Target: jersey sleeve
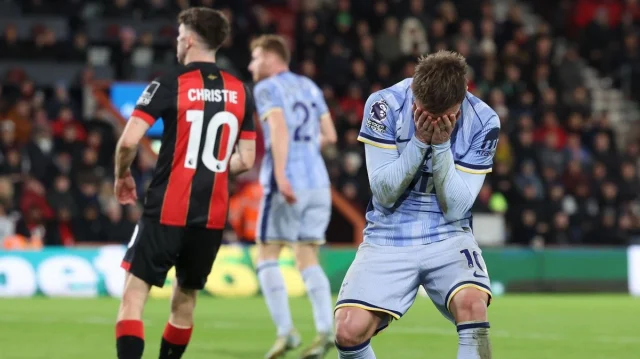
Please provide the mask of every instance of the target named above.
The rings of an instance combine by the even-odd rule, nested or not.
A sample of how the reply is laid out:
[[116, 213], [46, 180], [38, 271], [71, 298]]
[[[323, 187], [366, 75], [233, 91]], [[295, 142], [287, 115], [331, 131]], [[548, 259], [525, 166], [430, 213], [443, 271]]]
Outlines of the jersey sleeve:
[[138, 99], [134, 110], [131, 115], [142, 119], [152, 126], [158, 118], [160, 118], [165, 111], [167, 109], [175, 103], [175, 99], [174, 82], [166, 78], [157, 78], [149, 83]]
[[473, 137], [470, 148], [464, 155], [455, 161], [456, 168], [461, 171], [474, 174], [484, 174], [492, 172], [493, 159], [497, 147], [500, 129], [500, 123], [498, 117], [494, 115], [483, 127], [480, 127]]
[[245, 109], [245, 114], [242, 123], [240, 134], [240, 139], [247, 140], [256, 140], [256, 134], [254, 121], [255, 107], [254, 100], [250, 90], [245, 86], [244, 89], [246, 94]]
[[254, 93], [256, 108], [260, 120], [264, 121], [272, 111], [283, 108], [285, 106], [280, 95], [279, 97], [278, 91], [274, 84], [267, 80], [257, 83], [254, 89]]
[[382, 97], [380, 93], [373, 93], [367, 100], [364, 110], [364, 114], [360, 132], [358, 137], [358, 141], [380, 148], [391, 149], [396, 149], [395, 133], [396, 133], [394, 113], [390, 108], [386, 100]]

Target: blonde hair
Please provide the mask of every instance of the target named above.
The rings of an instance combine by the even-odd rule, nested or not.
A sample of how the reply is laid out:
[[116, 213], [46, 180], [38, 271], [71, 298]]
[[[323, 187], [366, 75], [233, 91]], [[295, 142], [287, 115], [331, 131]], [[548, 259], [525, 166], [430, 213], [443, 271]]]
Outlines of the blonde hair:
[[250, 50], [253, 51], [254, 49], [259, 47], [266, 51], [272, 52], [276, 54], [287, 64], [289, 64], [291, 58], [291, 54], [286, 41], [283, 37], [278, 35], [269, 34], [267, 35], [262, 35], [253, 40], [250, 45]]

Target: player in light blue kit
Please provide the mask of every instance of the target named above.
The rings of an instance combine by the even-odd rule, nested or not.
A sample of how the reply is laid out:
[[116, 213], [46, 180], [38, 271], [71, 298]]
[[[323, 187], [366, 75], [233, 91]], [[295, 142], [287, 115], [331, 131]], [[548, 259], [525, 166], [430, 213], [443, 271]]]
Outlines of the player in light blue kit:
[[264, 191], [258, 228], [258, 276], [267, 305], [277, 328], [277, 340], [265, 357], [269, 359], [280, 358], [288, 351], [300, 345], [300, 338], [293, 326], [285, 284], [278, 265], [278, 258], [283, 245], [292, 245], [296, 259], [297, 267], [301, 272], [312, 305], [314, 318], [318, 335], [311, 345], [303, 352], [302, 359], [322, 358], [334, 346], [332, 301], [329, 281], [318, 261], [319, 246], [325, 242], [325, 234], [331, 215], [331, 198], [329, 177], [320, 150], [322, 146], [336, 141], [336, 132], [322, 92], [310, 79], [290, 72], [288, 66], [290, 54], [284, 39], [273, 35], [266, 35], [258, 38], [251, 45], [252, 59], [249, 69], [257, 83], [254, 89], [254, 95], [264, 134], [266, 151], [262, 164], [260, 178]]
[[367, 359], [375, 358], [369, 339], [395, 319], [402, 317], [413, 303], [420, 285], [424, 286], [432, 301], [444, 316], [456, 324], [459, 337], [458, 359], [491, 359], [488, 329], [487, 309], [491, 296], [488, 272], [472, 232], [471, 208], [487, 174], [491, 172], [500, 126], [498, 116], [489, 106], [466, 91], [466, 61], [457, 53], [441, 51], [419, 60], [413, 77], [371, 95], [367, 101], [359, 140], [365, 143], [366, 161], [373, 198], [367, 209], [363, 243], [345, 277], [336, 306], [336, 341], [340, 358]]

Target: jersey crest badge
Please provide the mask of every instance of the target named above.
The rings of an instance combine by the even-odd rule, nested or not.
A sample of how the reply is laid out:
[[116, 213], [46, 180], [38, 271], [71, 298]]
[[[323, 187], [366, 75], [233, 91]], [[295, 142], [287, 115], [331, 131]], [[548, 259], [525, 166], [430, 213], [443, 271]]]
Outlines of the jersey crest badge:
[[378, 100], [372, 104], [369, 114], [369, 116], [366, 122], [366, 126], [373, 131], [380, 133], [386, 132], [387, 126], [382, 123], [386, 120], [389, 108], [387, 104], [384, 100]]
[[388, 110], [389, 108], [385, 100], [378, 100], [372, 104], [371, 109], [369, 114], [369, 118], [374, 121], [379, 123], [383, 123], [383, 122], [387, 117]]

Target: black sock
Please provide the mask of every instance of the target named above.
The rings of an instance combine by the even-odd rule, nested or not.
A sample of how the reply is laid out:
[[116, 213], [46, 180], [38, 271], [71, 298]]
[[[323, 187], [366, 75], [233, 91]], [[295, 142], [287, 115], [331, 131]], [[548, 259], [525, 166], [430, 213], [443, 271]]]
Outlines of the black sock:
[[159, 359], [180, 359], [185, 351], [191, 336], [192, 328], [178, 328], [167, 322], [164, 332], [161, 344]]
[[118, 359], [141, 359], [144, 351], [144, 333], [142, 321], [136, 320], [122, 320], [116, 323], [116, 342]]

